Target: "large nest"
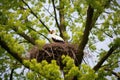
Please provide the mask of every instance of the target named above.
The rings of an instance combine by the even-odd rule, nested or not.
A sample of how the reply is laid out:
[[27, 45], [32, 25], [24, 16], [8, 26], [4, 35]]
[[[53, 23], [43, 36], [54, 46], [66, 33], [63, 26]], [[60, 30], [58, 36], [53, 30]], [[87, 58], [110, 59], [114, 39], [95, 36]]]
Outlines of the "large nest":
[[52, 43], [50, 44], [45, 44], [41, 50], [38, 50], [40, 49], [36, 46], [35, 46], [29, 51], [30, 59], [35, 58], [36, 58], [37, 61], [40, 62], [43, 60], [45, 60], [49, 62], [51, 62], [51, 60], [56, 60], [58, 65], [60, 65], [62, 67], [63, 66], [61, 62], [62, 61], [61, 58], [62, 55], [68, 55], [72, 58], [73, 58], [76, 64], [77, 60], [76, 56], [77, 52], [77, 46], [72, 44], [66, 43]]

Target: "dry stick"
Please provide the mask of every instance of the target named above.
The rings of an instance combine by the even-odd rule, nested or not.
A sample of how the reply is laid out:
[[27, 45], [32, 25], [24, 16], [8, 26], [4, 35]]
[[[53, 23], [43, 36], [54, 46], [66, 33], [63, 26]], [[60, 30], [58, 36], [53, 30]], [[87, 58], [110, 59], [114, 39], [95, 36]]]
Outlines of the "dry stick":
[[27, 3], [23, 0], [22, 1], [29, 9], [32, 14], [37, 18], [48, 31], [49, 32], [50, 32], [49, 28], [45, 25], [43, 21], [40, 19], [39, 18], [33, 11]]
[[49, 52], [47, 50], [43, 50], [46, 52], [44, 53], [47, 53], [49, 57], [51, 56]]
[[54, 59], [54, 55], [52, 47], [50, 47], [51, 51], [52, 51], [53, 57]]

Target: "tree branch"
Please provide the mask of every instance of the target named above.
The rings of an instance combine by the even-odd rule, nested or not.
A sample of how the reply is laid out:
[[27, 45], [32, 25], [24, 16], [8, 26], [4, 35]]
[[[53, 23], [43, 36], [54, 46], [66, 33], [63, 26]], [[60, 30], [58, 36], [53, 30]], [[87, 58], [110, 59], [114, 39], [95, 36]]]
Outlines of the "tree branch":
[[110, 35], [102, 29], [97, 28], [99, 27], [93, 27], [99, 30], [109, 37], [112, 38], [114, 37], [111, 35]]
[[100, 61], [93, 67], [93, 70], [98, 71], [99, 69], [102, 65], [108, 58], [118, 47], [114, 46], [110, 48], [106, 55], [102, 57]]
[[[78, 61], [78, 65], [81, 64], [84, 54], [84, 52], [83, 51], [89, 39], [88, 39], [90, 32], [92, 28], [93, 26], [94, 28], [95, 23], [100, 15], [104, 10], [101, 11], [100, 9], [100, 11], [98, 10], [94, 12], [94, 9], [89, 5], [87, 12], [87, 16], [86, 21], [85, 28], [81, 42], [78, 47], [78, 54], [77, 58], [79, 62]], [[104, 6], [105, 9], [109, 4], [111, 0], [108, 0]], [[94, 15], [93, 16], [93, 14], [94, 14]]]
[[55, 19], [57, 26], [60, 32], [60, 28], [57, 18], [57, 14], [56, 13], [54, 0], [52, 0], [53, 7], [54, 11]]
[[[109, 67], [114, 66], [114, 65], [119, 63], [120, 61], [117, 61], [111, 64], [106, 64], [100, 67], [104, 67], [109, 66]], [[114, 53], [115, 55], [115, 52]]]
[[120, 74], [115, 72], [108, 68], [105, 68], [105, 70], [110, 72], [117, 77], [120, 78]]
[[60, 36], [64, 39], [63, 33], [66, 29], [65, 24], [64, 13], [64, 9], [63, 11], [64, 7], [63, 2], [65, 0], [58, 0], [60, 1], [59, 4], [60, 8], [59, 11], [60, 23], [59, 32], [60, 30]]
[[1, 47], [5, 49], [9, 54], [10, 52], [10, 56], [11, 55], [17, 60], [21, 63], [23, 62], [23, 59], [20, 54], [12, 51], [8, 46], [5, 41], [2, 40], [0, 36], [0, 43]]
[[52, 42], [48, 39], [50, 38], [48, 38], [44, 35], [41, 33], [30, 27], [27, 27], [41, 35], [45, 38], [50, 42]]
[[[30, 67], [29, 65], [24, 65], [23, 62], [24, 58], [20, 57], [22, 56], [18, 54], [20, 53], [13, 52], [8, 46], [5, 41], [2, 40], [0, 36], [0, 44], [3, 49], [4, 49], [12, 56], [18, 61], [22, 64], [27, 68], [31, 68]], [[45, 75], [41, 74], [38, 72], [38, 73], [43, 76]], [[35, 69], [31, 69], [31, 70], [35, 71]], [[45, 79], [50, 79], [48, 77]], [[13, 69], [12, 71], [14, 71]], [[37, 72], [37, 71], [36, 70], [36, 72]]]
[[23, 0], [22, 1], [28, 8], [33, 15], [37, 18], [48, 31], [49, 32], [50, 32], [49, 28], [45, 25], [43, 21], [40, 19], [39, 18], [33, 11], [27, 3]]
[[14, 67], [12, 70], [11, 68], [10, 80], [14, 80], [13, 79]]
[[78, 65], [81, 64], [83, 58], [84, 52], [83, 51], [88, 41], [89, 34], [93, 26], [92, 23], [93, 23], [92, 20], [93, 15], [94, 11], [94, 9], [90, 6], [89, 5], [87, 12], [87, 16], [85, 28], [82, 40], [78, 48], [78, 53], [77, 58], [79, 62], [78, 61]]
[[35, 45], [35, 40], [31, 37], [27, 36], [26, 34], [21, 32], [21, 33], [16, 31], [18, 31], [18, 29], [17, 28], [14, 28], [12, 29], [16, 32], [21, 36], [26, 40], [32, 44]]
[[49, 16], [55, 18], [50, 12], [48, 8], [47, 10], [47, 8], [43, 6], [46, 11], [51, 15]]

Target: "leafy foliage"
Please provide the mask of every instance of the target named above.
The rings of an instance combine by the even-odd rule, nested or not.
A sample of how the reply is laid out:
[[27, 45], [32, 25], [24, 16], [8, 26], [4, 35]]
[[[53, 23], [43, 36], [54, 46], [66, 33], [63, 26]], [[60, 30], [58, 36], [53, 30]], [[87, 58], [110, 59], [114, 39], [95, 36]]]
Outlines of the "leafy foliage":
[[[0, 79], [16, 79], [39, 80], [73, 80], [77, 78], [79, 80], [96, 80], [107, 80], [108, 75], [111, 79], [116, 78], [114, 79], [120, 78], [118, 71], [115, 71], [120, 67], [119, 63], [120, 63], [120, 11], [120, 4], [119, 0], [0, 0], [0, 65]], [[84, 64], [84, 62], [76, 66], [74, 60], [68, 56], [62, 56], [62, 63], [66, 66], [64, 66], [63, 70], [60, 70], [60, 66], [58, 66], [55, 60], [52, 60], [50, 64], [45, 60], [44, 59], [41, 63], [36, 62], [36, 59], [28, 60], [24, 60], [26, 55], [31, 48], [35, 45], [39, 46], [39, 49], [43, 49], [41, 48], [47, 43], [51, 43], [49, 39], [48, 31], [53, 29], [56, 30], [60, 36], [64, 38], [66, 42], [67, 42], [78, 45], [81, 49], [82, 52], [88, 53], [87, 56], [91, 55], [95, 53], [98, 57], [96, 64], [93, 64], [89, 61], [87, 62], [88, 64]], [[105, 60], [103, 64], [99, 66], [97, 71], [95, 71], [89, 64], [93, 65], [91, 66], [99, 65], [99, 62], [103, 61], [103, 60], [106, 55], [106, 54], [110, 52], [112, 49], [112, 53]], [[96, 58], [84, 56], [85, 62], [87, 61], [86, 58], [94, 63]], [[92, 20], [89, 20], [90, 18], [89, 14], [91, 14], [89, 8], [90, 6], [93, 11], [93, 15], [91, 19]], [[19, 61], [18, 57], [20, 57], [21, 61]], [[88, 30], [88, 33], [85, 32], [85, 30]], [[84, 47], [84, 42], [87, 42]], [[16, 54], [20, 55], [16, 57], [15, 54]], [[91, 28], [87, 27], [85, 26], [90, 26]], [[79, 55], [75, 57], [81, 57]], [[30, 70], [26, 69], [29, 68]], [[78, 53], [81, 54], [83, 53]]]
[[[38, 79], [36, 80], [42, 79], [42, 80], [46, 79], [55, 80], [61, 80], [61, 74], [60, 76], [59, 65], [58, 67], [55, 60], [54, 60], [50, 63], [52, 64], [48, 64], [48, 62], [44, 60], [40, 63], [38, 63], [37, 64], [36, 59], [32, 59], [31, 62], [27, 61], [24, 61], [25, 65], [27, 65], [31, 68], [30, 69], [35, 71], [36, 72], [31, 72], [27, 73], [27, 75], [28, 79], [32, 80], [33, 79]], [[38, 73], [40, 74], [37, 74]], [[39, 77], [36, 77], [37, 76]]]

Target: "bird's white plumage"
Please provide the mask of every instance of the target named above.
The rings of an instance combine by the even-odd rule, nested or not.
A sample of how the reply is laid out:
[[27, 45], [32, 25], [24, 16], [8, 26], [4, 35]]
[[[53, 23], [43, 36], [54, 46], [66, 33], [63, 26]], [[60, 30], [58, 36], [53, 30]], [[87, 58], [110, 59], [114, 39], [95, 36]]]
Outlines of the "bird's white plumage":
[[51, 37], [55, 39], [60, 41], [64, 41], [61, 37], [54, 34], [51, 34]]
[[53, 41], [58, 42], [64, 42], [63, 38], [59, 37], [61, 36], [56, 35], [55, 31], [53, 29], [50, 33], [51, 37], [52, 37]]

